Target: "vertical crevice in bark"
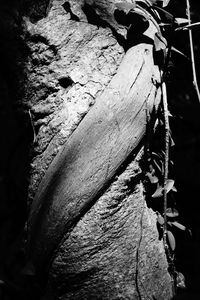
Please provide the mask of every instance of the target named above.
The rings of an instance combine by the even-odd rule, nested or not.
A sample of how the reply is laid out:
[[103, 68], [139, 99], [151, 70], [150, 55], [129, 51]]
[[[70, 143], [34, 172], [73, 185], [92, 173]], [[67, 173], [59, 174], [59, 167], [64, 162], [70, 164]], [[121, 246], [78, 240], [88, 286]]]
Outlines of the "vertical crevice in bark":
[[143, 205], [141, 214], [141, 218], [139, 223], [140, 227], [140, 232], [138, 244], [136, 251], [136, 262], [135, 279], [136, 289], [138, 294], [139, 300], [142, 300], [141, 289], [141, 284], [139, 276], [139, 269], [140, 253], [140, 248], [142, 239], [143, 231], [143, 224], [142, 220], [143, 220], [144, 209], [144, 205]]

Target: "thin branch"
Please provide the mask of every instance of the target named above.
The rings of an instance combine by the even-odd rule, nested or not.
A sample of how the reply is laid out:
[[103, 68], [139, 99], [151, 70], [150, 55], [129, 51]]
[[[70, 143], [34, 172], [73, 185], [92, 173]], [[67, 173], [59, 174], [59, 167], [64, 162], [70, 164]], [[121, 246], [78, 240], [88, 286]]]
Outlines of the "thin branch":
[[[192, 65], [193, 79], [193, 84], [196, 91], [199, 102], [200, 102], [200, 94], [198, 85], [197, 80], [195, 64], [194, 51], [193, 43], [192, 30], [189, 30], [189, 37], [190, 49]], [[186, 0], [187, 8], [188, 25], [191, 25], [191, 17], [190, 8], [190, 4], [189, 0]]]
[[164, 113], [165, 133], [165, 150], [164, 169], [164, 189], [163, 193], [164, 203], [163, 211], [164, 217], [163, 234], [163, 238], [164, 246], [166, 249], [167, 241], [166, 243], [167, 225], [167, 218], [166, 214], [167, 206], [167, 189], [166, 189], [168, 177], [169, 156], [169, 140], [170, 136], [169, 117], [168, 106], [167, 99], [167, 95], [166, 86], [165, 82], [162, 82], [162, 96]]

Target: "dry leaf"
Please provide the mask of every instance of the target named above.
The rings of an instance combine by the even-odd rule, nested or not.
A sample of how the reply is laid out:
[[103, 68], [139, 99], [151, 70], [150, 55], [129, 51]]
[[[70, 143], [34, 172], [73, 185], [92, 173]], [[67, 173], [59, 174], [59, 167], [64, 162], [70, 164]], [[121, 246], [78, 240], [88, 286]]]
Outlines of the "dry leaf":
[[178, 228], [182, 230], [186, 230], [186, 227], [178, 222], [174, 221], [175, 222], [171, 222], [171, 224]]
[[181, 272], [177, 272], [176, 281], [176, 286], [179, 288], [186, 288], [185, 282], [185, 278], [183, 274]]
[[153, 175], [151, 172], [147, 172], [146, 175], [151, 183], [153, 184], [158, 183], [158, 179], [157, 176]]
[[170, 0], [163, 0], [163, 7], [166, 7], [168, 4]]
[[163, 194], [163, 187], [162, 186], [158, 186], [155, 192], [153, 193], [152, 198], [157, 198], [162, 196]]
[[184, 57], [188, 60], [190, 60], [184, 53], [180, 51], [176, 48], [172, 46], [171, 48], [171, 52], [172, 51], [178, 54], [179, 54]]
[[175, 217], [179, 216], [179, 215], [178, 211], [174, 208], [167, 208], [166, 213], [167, 216], [170, 217]]
[[172, 191], [172, 189], [174, 185], [174, 180], [170, 179], [168, 179], [166, 185], [166, 187], [165, 187], [167, 191], [167, 194], [171, 189]]
[[167, 231], [167, 236], [169, 244], [169, 245], [173, 252], [175, 250], [176, 244], [174, 236], [171, 231]]
[[186, 18], [175, 18], [175, 22], [179, 25], [186, 24], [188, 23], [188, 19]]
[[[160, 186], [159, 185], [154, 193], [153, 192], [152, 198], [157, 198], [162, 196], [163, 195], [164, 187]], [[166, 190], [167, 194], [171, 189], [172, 191], [172, 189], [174, 185], [174, 180], [170, 179], [168, 179], [166, 185]]]
[[160, 215], [162, 214], [158, 214], [157, 218], [157, 222], [161, 225], [165, 224], [164, 223], [164, 218]]

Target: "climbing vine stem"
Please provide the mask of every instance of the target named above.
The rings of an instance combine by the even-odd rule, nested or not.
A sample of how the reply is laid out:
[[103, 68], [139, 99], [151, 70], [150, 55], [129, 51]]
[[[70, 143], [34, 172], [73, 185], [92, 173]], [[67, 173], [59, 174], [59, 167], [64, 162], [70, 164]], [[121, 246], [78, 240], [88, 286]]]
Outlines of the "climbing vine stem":
[[162, 93], [163, 109], [164, 113], [165, 133], [165, 149], [164, 168], [164, 181], [163, 185], [164, 185], [163, 195], [164, 201], [163, 214], [164, 218], [163, 233], [163, 240], [165, 248], [167, 247], [166, 234], [167, 236], [167, 217], [166, 213], [167, 209], [167, 186], [168, 176], [169, 156], [169, 137], [170, 133], [169, 120], [169, 116], [167, 99], [167, 95], [166, 86], [165, 82], [162, 82]]
[[[196, 70], [195, 65], [194, 50], [193, 41], [192, 30], [189, 30], [189, 41], [190, 47], [191, 61], [192, 65], [193, 79], [193, 84], [196, 91], [199, 102], [200, 102], [200, 93], [197, 81]], [[188, 25], [191, 25], [191, 19], [190, 4], [189, 0], [186, 0], [187, 10]]]

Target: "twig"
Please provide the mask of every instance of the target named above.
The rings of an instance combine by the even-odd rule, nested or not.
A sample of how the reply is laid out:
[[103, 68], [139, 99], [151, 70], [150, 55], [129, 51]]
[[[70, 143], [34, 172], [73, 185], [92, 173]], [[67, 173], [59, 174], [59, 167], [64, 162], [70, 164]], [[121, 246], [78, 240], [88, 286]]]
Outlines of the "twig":
[[[193, 79], [193, 84], [196, 91], [199, 102], [200, 102], [200, 94], [198, 85], [197, 80], [195, 64], [194, 54], [193, 39], [192, 34], [192, 30], [189, 30], [189, 37], [190, 49], [192, 65]], [[188, 25], [191, 25], [191, 17], [190, 8], [190, 4], [189, 0], [186, 0], [187, 8]]]
[[163, 213], [164, 217], [163, 234], [163, 239], [165, 249], [167, 246], [166, 240], [167, 228], [167, 218], [166, 214], [167, 206], [167, 191], [166, 187], [168, 178], [168, 174], [169, 156], [169, 140], [170, 134], [169, 121], [169, 117], [167, 99], [167, 95], [166, 86], [165, 82], [162, 82], [162, 96], [164, 113], [165, 133], [165, 149], [164, 168], [164, 185], [163, 196], [164, 202]]

